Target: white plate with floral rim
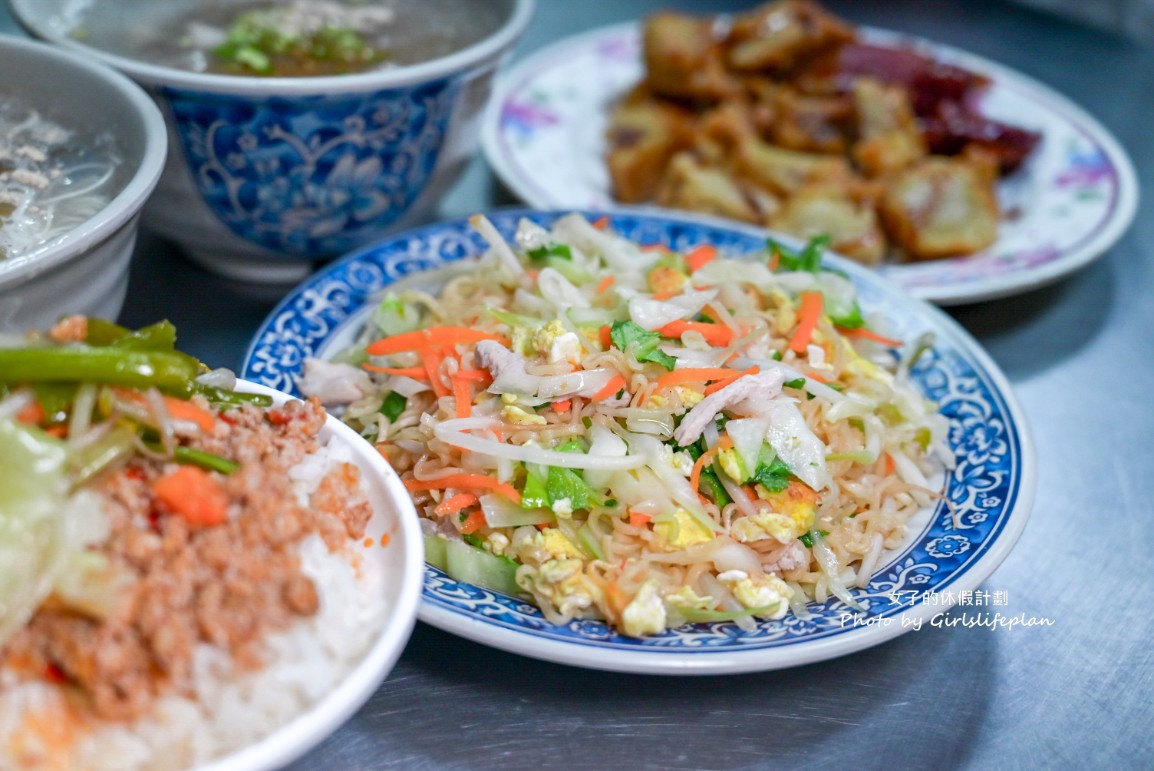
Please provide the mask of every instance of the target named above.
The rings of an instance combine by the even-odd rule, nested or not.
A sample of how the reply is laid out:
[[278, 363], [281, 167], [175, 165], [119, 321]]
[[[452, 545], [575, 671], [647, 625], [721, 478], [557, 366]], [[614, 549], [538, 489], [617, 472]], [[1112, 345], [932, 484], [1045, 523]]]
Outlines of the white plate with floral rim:
[[[943, 610], [964, 591], [973, 591], [1006, 558], [1027, 521], [1035, 488], [1035, 454], [1024, 419], [1003, 374], [965, 330], [938, 309], [910, 297], [872, 271], [831, 255], [826, 261], [845, 271], [858, 286], [864, 310], [883, 310], [894, 334], [911, 340], [930, 331], [937, 341], [911, 371], [926, 397], [936, 400], [951, 422], [949, 440], [957, 465], [943, 480], [944, 498], [918, 518], [902, 547], [886, 554], [870, 585], [853, 591], [866, 613], [856, 614], [836, 600], [810, 604], [809, 619], [790, 615], [779, 621], [760, 621], [750, 633], [731, 623], [691, 624], [640, 640], [616, 634], [601, 621], [579, 620], [560, 627], [549, 623], [535, 607], [520, 600], [458, 581], [427, 565], [419, 619], [453, 633], [500, 649], [550, 661], [605, 670], [661, 674], [712, 674], [768, 670], [804, 664], [854, 652], [893, 638]], [[376, 304], [376, 298], [395, 280], [481, 254], [486, 246], [463, 219], [400, 233], [327, 266], [289, 294], [266, 319], [250, 343], [243, 366], [244, 377], [294, 394], [305, 358], [329, 356], [349, 344]], [[684, 250], [701, 243], [715, 243], [725, 253], [739, 255], [764, 249], [767, 231], [692, 214], [633, 209], [611, 210], [610, 227], [627, 239]], [[498, 229], [510, 240], [521, 216], [546, 226], [563, 213], [507, 209], [489, 215]]]
[[[1138, 188], [1134, 169], [1125, 151], [1102, 125], [1073, 102], [1039, 82], [990, 60], [950, 47], [867, 27], [862, 36], [873, 43], [908, 46], [991, 79], [979, 102], [984, 115], [1039, 132], [1043, 138], [1022, 169], [999, 182], [998, 195], [1004, 216], [995, 245], [972, 256], [917, 263], [883, 265], [879, 271], [915, 296], [944, 306], [1007, 296], [1043, 286], [1084, 266], [1107, 251], [1125, 232], [1137, 211]], [[602, 209], [614, 205], [605, 162], [605, 132], [612, 107], [643, 75], [638, 24], [630, 23], [597, 29], [550, 45], [518, 63], [502, 78], [482, 129], [483, 152], [497, 175], [512, 192], [534, 208]]]

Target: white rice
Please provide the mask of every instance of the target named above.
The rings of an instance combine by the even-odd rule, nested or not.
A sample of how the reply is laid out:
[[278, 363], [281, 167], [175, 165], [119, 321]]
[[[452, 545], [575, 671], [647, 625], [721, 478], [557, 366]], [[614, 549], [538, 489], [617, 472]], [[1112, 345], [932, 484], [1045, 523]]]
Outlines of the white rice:
[[[10, 671], [0, 671], [0, 769], [22, 768], [49, 769], [181, 769], [197, 766], [248, 746], [269, 735], [319, 701], [357, 665], [383, 627], [388, 607], [382, 576], [367, 559], [355, 566], [349, 556], [331, 553], [319, 536], [313, 535], [301, 543], [302, 571], [315, 582], [320, 610], [287, 631], [266, 637], [266, 667], [255, 672], [238, 669], [224, 650], [202, 643], [194, 653], [193, 678], [194, 697], [168, 696], [157, 700], [147, 715], [129, 725], [76, 717], [62, 689], [42, 681], [21, 680]], [[333, 442], [293, 469], [294, 485], [305, 500], [334, 462], [352, 459], [345, 446]], [[73, 741], [56, 740], [74, 731]]]

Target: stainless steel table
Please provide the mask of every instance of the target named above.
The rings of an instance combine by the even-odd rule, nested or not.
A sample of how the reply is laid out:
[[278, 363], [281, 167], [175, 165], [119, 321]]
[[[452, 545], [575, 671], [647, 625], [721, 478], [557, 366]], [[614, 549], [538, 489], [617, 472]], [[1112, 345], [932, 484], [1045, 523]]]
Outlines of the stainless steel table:
[[[1154, 504], [1154, 275], [1146, 246], [1154, 242], [1154, 196], [1145, 183], [1154, 176], [1154, 49], [1012, 5], [986, 0], [902, 0], [869, 4], [830, 0], [831, 8], [858, 22], [924, 35], [1000, 61], [1057, 88], [1096, 115], [1130, 152], [1143, 182], [1143, 198], [1133, 230], [1100, 261], [1058, 284], [1009, 299], [951, 310], [1008, 373], [1030, 421], [1039, 453], [1039, 487], [1032, 519], [1016, 550], [985, 586], [1005, 593], [1007, 613], [1054, 621], [1051, 626], [1013, 629], [925, 628], [854, 656], [791, 670], [753, 675], [678, 679], [591, 672], [513, 656], [419, 625], [394, 672], [358, 714], [294, 768], [741, 768], [754, 767], [1083, 768], [1154, 767], [1154, 619], [1148, 603], [1154, 592]], [[146, 235], [140, 241], [123, 322], [135, 326], [166, 316], [177, 324], [184, 348], [214, 364], [238, 366], [249, 336], [285, 288], [243, 286], [210, 275], [182, 259], [175, 246]], [[537, 16], [518, 49], [518, 56], [583, 29], [636, 18], [665, 4], [707, 13], [751, 5], [736, 2], [540, 0]], [[440, 216], [458, 216], [511, 201], [479, 157], [441, 207]], [[13, 31], [12, 21], [0, 10], [0, 29]]]

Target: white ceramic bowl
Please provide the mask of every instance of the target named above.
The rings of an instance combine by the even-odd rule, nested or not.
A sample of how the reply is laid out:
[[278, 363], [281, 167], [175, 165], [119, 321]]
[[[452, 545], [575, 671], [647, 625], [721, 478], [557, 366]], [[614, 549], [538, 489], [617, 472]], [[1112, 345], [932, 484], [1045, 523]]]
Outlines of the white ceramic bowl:
[[[373, 572], [383, 588], [388, 608], [386, 619], [374, 642], [355, 666], [334, 688], [308, 710], [260, 741], [202, 767], [202, 771], [249, 771], [278, 768], [299, 757], [325, 739], [362, 706], [383, 682], [395, 664], [410, 636], [415, 623], [424, 563], [422, 540], [417, 513], [399, 477], [382, 457], [352, 429], [330, 415], [320, 434], [322, 440], [335, 440], [349, 447], [367, 485], [373, 513], [366, 530], [373, 544], [360, 547], [362, 572]], [[295, 398], [262, 385], [241, 380], [237, 390], [270, 395], [278, 405]], [[389, 536], [385, 548], [380, 545], [385, 533]]]
[[143, 85], [163, 109], [173, 150], [160, 185], [145, 214], [145, 225], [180, 244], [193, 259], [218, 273], [245, 280], [280, 282], [300, 280], [316, 261], [333, 257], [425, 219], [477, 150], [482, 114], [491, 94], [494, 72], [529, 22], [535, 0], [492, 0], [503, 9], [502, 23], [483, 40], [449, 55], [418, 64], [347, 75], [305, 78], [269, 78], [197, 73], [119, 56], [76, 41], [71, 31], [85, 23], [85, 11], [99, 7], [100, 24], [128, 24], [149, 6], [175, 0], [8, 0], [15, 18], [33, 35], [108, 63]]
[[97, 214], [56, 239], [16, 257], [0, 261], [0, 333], [48, 328], [64, 314], [77, 313], [114, 319], [120, 313], [127, 287], [128, 269], [135, 242], [141, 208], [158, 183], [164, 164], [167, 142], [163, 118], [154, 104], [130, 80], [88, 57], [35, 42], [0, 35], [0, 72], [20, 75], [5, 78], [0, 95], [16, 99], [65, 127], [81, 127], [94, 134], [110, 132], [124, 161], [117, 175], [118, 189], [110, 202]]

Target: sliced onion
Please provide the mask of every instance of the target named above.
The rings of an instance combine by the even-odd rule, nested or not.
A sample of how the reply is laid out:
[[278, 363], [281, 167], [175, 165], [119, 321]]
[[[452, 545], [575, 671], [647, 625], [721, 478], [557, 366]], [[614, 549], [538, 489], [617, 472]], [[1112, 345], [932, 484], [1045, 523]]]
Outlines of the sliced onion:
[[607, 368], [599, 368], [590, 370], [579, 370], [562, 375], [539, 377], [535, 393], [541, 398], [551, 399], [563, 396], [577, 396], [590, 397], [600, 392], [618, 374], [615, 369]]
[[21, 390], [6, 397], [0, 400], [0, 420], [12, 419], [35, 401], [35, 397], [32, 391], [28, 390]]
[[656, 330], [674, 321], [690, 318], [700, 312], [702, 308], [717, 296], [717, 289], [708, 290], [690, 290], [667, 300], [656, 300], [644, 295], [636, 295], [628, 299], [629, 313], [632, 321], [647, 330]]
[[[469, 428], [494, 427], [498, 423], [492, 419], [478, 418], [465, 418], [442, 421], [435, 426], [434, 431], [437, 438], [459, 448], [488, 455], [495, 458], [505, 458], [518, 461], [567, 468], [617, 470], [636, 468], [645, 464], [646, 458], [636, 455], [620, 457], [594, 456], [586, 454], [561, 452], [545, 449], [535, 445], [514, 445], [465, 433]], [[487, 421], [484, 426], [476, 425], [476, 421]]]
[[869, 551], [863, 559], [859, 568], [856, 584], [860, 587], [864, 587], [868, 585], [871, 579], [883, 549], [884, 540], [881, 533], [876, 532], [872, 535], [871, 542], [871, 547]]
[[515, 503], [500, 495], [487, 494], [479, 497], [479, 502], [485, 516], [486, 524], [491, 527], [516, 527], [530, 525], [554, 523], [556, 516], [547, 509], [527, 509]]
[[[229, 391], [235, 390], [237, 379], [235, 374], [232, 370], [225, 368], [216, 368], [195, 378], [196, 383], [204, 386]], [[307, 366], [308, 360], [305, 361]]]
[[758, 366], [763, 372], [773, 370], [779, 371], [789, 380], [800, 378], [805, 380], [803, 390], [815, 396], [835, 403], [844, 400], [846, 396], [811, 377], [806, 376], [803, 372], [780, 362], [770, 359], [743, 357], [736, 358], [731, 365], [737, 369], [746, 369], [752, 366]]
[[850, 608], [860, 612], [867, 611], [850, 593], [848, 588], [839, 576], [839, 568], [836, 556], [819, 532], [811, 530], [811, 535], [813, 543], [812, 552], [816, 558], [820, 568], [827, 580], [830, 592]]
[[69, 437], [82, 437], [87, 433], [91, 425], [92, 413], [96, 403], [98, 392], [97, 386], [93, 383], [83, 383], [77, 388], [69, 421], [68, 432]]
[[672, 465], [672, 451], [653, 436], [632, 433], [625, 437], [632, 452], [643, 457], [645, 463], [659, 478], [675, 502], [701, 524], [714, 532], [720, 532], [721, 528], [707, 513], [702, 505], [697, 493], [685, 476]]
[[488, 244], [497, 257], [501, 265], [511, 277], [519, 277], [524, 274], [524, 269], [516, 255], [489, 219], [482, 215], [476, 214], [469, 218], [469, 223]]
[[579, 289], [556, 269], [547, 266], [539, 272], [537, 282], [540, 293], [545, 298], [560, 312], [564, 312], [571, 308], [588, 308], [590, 305], [589, 301]]

